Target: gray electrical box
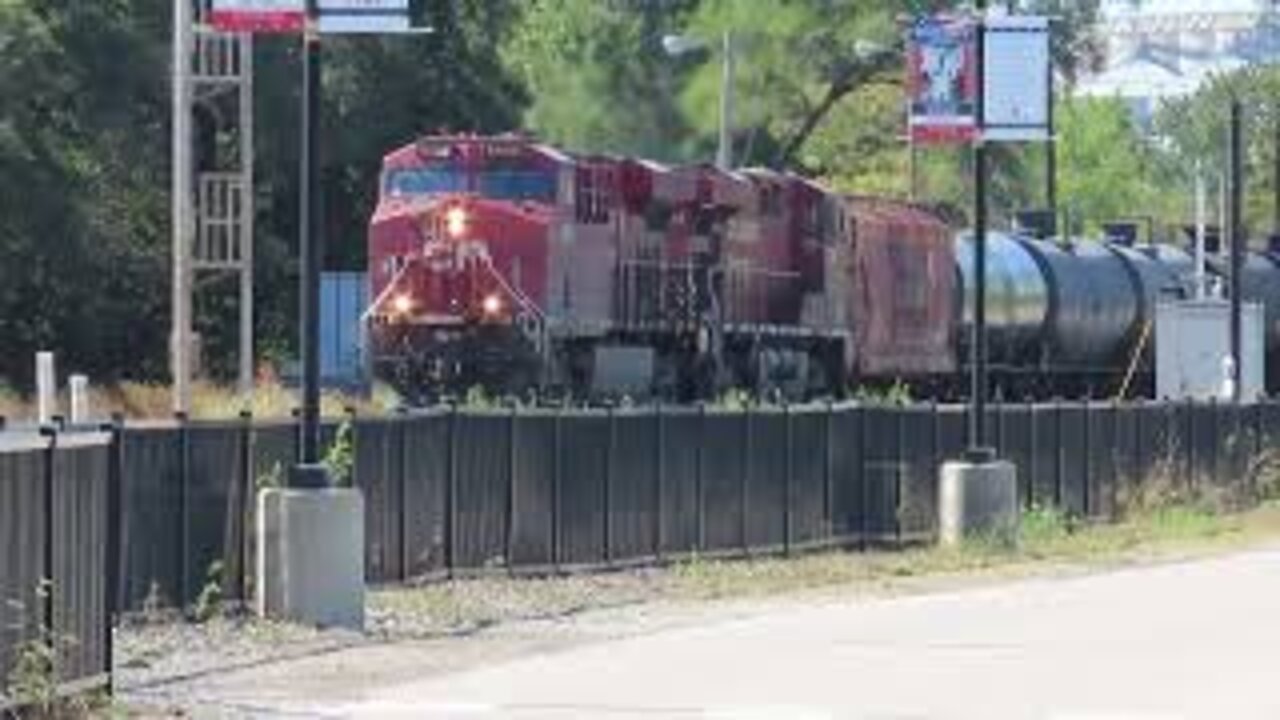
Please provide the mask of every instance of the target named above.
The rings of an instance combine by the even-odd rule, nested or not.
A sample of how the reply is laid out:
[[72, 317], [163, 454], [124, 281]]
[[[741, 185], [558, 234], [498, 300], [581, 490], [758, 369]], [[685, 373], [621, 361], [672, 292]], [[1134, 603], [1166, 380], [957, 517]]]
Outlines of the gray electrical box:
[[[1156, 308], [1155, 335], [1156, 365], [1156, 395], [1158, 399], [1225, 399], [1231, 386], [1226, 382], [1230, 369], [1230, 303], [1220, 298], [1159, 303]], [[1235, 374], [1241, 384], [1241, 397], [1246, 400], [1256, 399], [1264, 392], [1263, 314], [1261, 306], [1255, 303], [1243, 303], [1241, 319], [1241, 367]]]

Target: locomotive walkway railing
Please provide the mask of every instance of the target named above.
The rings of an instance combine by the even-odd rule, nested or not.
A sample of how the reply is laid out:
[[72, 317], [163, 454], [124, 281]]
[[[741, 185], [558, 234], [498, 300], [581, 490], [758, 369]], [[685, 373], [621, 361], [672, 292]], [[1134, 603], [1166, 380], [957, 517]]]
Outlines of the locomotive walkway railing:
[[[860, 548], [930, 541], [936, 534], [937, 465], [964, 450], [965, 407], [839, 405], [745, 410], [670, 408], [609, 411], [447, 410], [373, 418], [351, 418], [352, 481], [366, 492], [366, 564], [370, 583], [499, 572], [538, 573], [604, 568], [701, 556], [727, 557], [828, 547]], [[192, 603], [215, 563], [221, 566], [224, 597], [245, 598], [251, 573], [254, 489], [278, 476], [294, 461], [296, 431], [290, 423], [253, 423], [247, 418], [231, 423], [168, 423], [123, 427], [113, 456], [122, 485], [119, 604], [128, 609], [147, 601]], [[1280, 438], [1280, 404], [1232, 405], [1065, 403], [993, 406], [989, 425], [1001, 455], [1017, 463], [1023, 504], [1052, 505], [1089, 520], [1115, 517], [1126, 495], [1158, 481], [1174, 489], [1247, 482]]]

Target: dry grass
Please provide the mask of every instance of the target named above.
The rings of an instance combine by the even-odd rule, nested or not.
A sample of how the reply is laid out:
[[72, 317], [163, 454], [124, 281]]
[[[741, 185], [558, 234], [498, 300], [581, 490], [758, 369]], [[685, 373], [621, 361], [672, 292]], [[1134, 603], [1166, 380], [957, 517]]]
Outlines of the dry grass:
[[[298, 396], [295, 390], [273, 382], [259, 383], [251, 398], [245, 398], [233, 388], [200, 382], [193, 387], [191, 417], [198, 419], [220, 419], [235, 418], [246, 408], [259, 418], [287, 418], [298, 405]], [[90, 403], [94, 416], [104, 418], [118, 412], [129, 419], [159, 419], [172, 417], [171, 387], [167, 385], [128, 382], [106, 387], [92, 387]], [[383, 414], [393, 411], [399, 404], [399, 398], [388, 388], [378, 385], [370, 396], [326, 391], [322, 396], [322, 414], [335, 417], [342, 415], [346, 408], [353, 408], [360, 414]], [[33, 420], [36, 414], [34, 401], [0, 386], [0, 415], [19, 420]], [[59, 407], [65, 411], [69, 403], [64, 394], [59, 400]]]

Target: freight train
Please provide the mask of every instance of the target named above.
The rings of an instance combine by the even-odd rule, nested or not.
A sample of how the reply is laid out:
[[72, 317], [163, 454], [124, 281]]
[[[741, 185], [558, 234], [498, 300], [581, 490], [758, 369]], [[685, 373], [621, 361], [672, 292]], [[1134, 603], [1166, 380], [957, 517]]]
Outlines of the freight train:
[[[902, 382], [941, 395], [962, 393], [974, 294], [973, 243], [924, 206], [886, 199], [840, 195], [798, 176], [758, 168], [728, 171], [707, 165], [671, 166], [636, 158], [572, 154], [523, 136], [434, 135], [399, 148], [384, 158], [379, 201], [369, 227], [368, 256], [373, 302], [366, 314], [374, 373], [414, 400], [425, 401], [480, 385], [494, 392], [699, 399], [736, 387], [793, 398], [838, 394], [851, 387]], [[989, 235], [988, 315], [993, 384], [1006, 396], [1110, 396], [1126, 385], [1137, 395], [1151, 388], [1153, 307], [1163, 297], [1186, 297], [1191, 291], [1191, 256], [1173, 245], [1140, 246], [1132, 242], [1062, 242], [1009, 233]], [[1245, 293], [1266, 307], [1268, 358], [1280, 351], [1280, 253], [1250, 253], [1244, 281]]]

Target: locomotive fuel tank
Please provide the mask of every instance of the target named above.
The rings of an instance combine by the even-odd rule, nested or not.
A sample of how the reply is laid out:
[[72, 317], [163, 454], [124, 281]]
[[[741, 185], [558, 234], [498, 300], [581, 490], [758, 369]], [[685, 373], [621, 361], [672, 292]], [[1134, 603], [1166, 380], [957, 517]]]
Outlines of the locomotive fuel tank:
[[[1027, 248], [1014, 236], [1000, 232], [989, 232], [987, 236], [987, 287], [986, 298], [989, 351], [992, 363], [1022, 363], [1035, 351], [1047, 318], [1049, 309], [1049, 291], [1043, 272]], [[973, 322], [975, 291], [974, 245], [972, 233], [963, 233], [956, 240], [956, 263], [957, 269], [956, 306], [961, 309], [959, 344], [966, 347]]]
[[1021, 243], [1036, 261], [1044, 275], [1048, 290], [1048, 310], [1043, 338], [1048, 363], [1052, 366], [1066, 368], [1098, 368], [1112, 366], [1121, 360], [1128, 343], [1141, 319], [1141, 308], [1135, 280], [1126, 260], [1107, 245], [1090, 241], [1063, 243], [1022, 238]]

